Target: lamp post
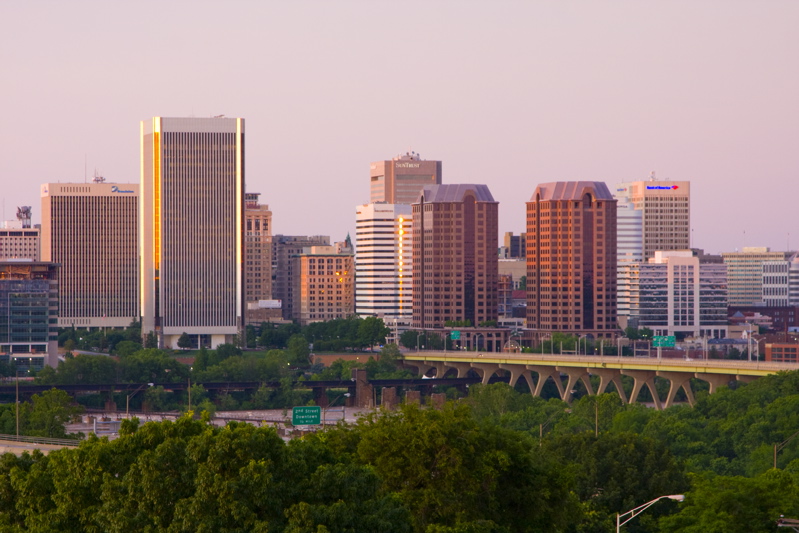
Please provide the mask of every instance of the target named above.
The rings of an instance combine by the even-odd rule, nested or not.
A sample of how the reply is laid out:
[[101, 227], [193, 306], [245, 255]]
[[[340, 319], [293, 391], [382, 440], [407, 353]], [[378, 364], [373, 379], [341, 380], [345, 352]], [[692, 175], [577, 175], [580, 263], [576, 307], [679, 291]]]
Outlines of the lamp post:
[[417, 354], [419, 351], [419, 346], [421, 337], [424, 335], [424, 332], [417, 334]]
[[[327, 407], [322, 409], [322, 425], [325, 430], [326, 428], [326, 417], [327, 409], [335, 404], [341, 397], [346, 397], [348, 398], [352, 395], [348, 392], [341, 394], [332, 401]], [[346, 418], [346, 411], [345, 413], [344, 412]]]
[[151, 387], [155, 384], [153, 383], [146, 383], [148, 384], [143, 384], [138, 387], [134, 392], [126, 396], [126, 418], [129, 418], [129, 400], [139, 392], [142, 390], [146, 387]]
[[479, 351], [479, 341], [480, 337], [484, 337], [484, 334], [480, 333], [475, 333], [475, 339], [474, 343], [475, 351]]
[[[655, 499], [622, 514], [617, 513], [616, 528], [616, 532], [619, 533], [621, 527], [643, 512], [655, 503], [663, 499], [671, 499], [680, 502], [684, 501], [685, 496], [681, 494], [676, 495], [669, 495], [661, 496]], [[622, 519], [628, 515], [630, 516], [627, 519]]]
[[797, 431], [780, 444], [774, 444], [773, 464], [773, 468], [776, 469], [777, 467], [777, 453], [787, 445], [792, 440], [799, 435], [799, 431]]

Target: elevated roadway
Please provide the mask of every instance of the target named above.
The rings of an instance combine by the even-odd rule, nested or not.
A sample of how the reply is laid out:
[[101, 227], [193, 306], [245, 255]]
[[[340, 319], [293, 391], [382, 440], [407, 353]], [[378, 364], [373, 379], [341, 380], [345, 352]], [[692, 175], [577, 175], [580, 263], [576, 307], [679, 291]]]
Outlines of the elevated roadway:
[[[487, 384], [495, 374], [509, 374], [509, 382], [512, 387], [521, 379], [525, 379], [533, 395], [540, 395], [545, 383], [551, 379], [564, 401], [570, 401], [575, 387], [579, 381], [584, 384], [589, 394], [600, 394], [606, 392], [611, 384], [625, 403], [636, 401], [643, 387], [648, 387], [657, 409], [669, 407], [673, 403], [679, 389], [683, 389], [689, 404], [694, 405], [694, 396], [690, 380], [696, 379], [708, 382], [710, 394], [733, 381], [747, 382], [769, 374], [799, 369], [799, 364], [724, 360], [689, 360], [685, 359], [605, 356], [583, 356], [551, 354], [437, 351], [403, 353], [404, 365], [414, 367], [421, 376], [443, 378], [452, 373], [461, 378], [467, 377], [470, 371], [476, 372]], [[653, 380], [657, 377], [669, 380], [670, 387], [665, 399], [660, 399]], [[629, 399], [622, 385], [621, 376], [630, 376], [634, 381]], [[599, 377], [599, 384], [595, 391], [590, 379], [593, 375]]]

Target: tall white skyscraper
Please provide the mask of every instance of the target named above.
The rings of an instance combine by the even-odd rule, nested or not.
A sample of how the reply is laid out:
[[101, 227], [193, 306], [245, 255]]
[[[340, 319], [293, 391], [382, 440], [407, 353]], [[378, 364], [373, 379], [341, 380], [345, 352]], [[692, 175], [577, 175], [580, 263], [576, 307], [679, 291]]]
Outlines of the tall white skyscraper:
[[199, 345], [215, 347], [233, 341], [241, 326], [243, 314], [244, 143], [244, 120], [240, 118], [155, 118], [141, 123], [141, 248], [142, 252], [141, 307], [143, 333], [156, 332], [163, 347], [176, 347], [178, 338], [185, 332]]
[[42, 213], [41, 246], [41, 261], [59, 263], [59, 327], [127, 327], [139, 314], [138, 270], [139, 266], [138, 228], [139, 218], [139, 184], [107, 183], [100, 177], [89, 183], [48, 183], [41, 186]]
[[412, 209], [410, 205], [396, 204], [370, 203], [356, 207], [356, 252], [355, 261], [356, 283], [356, 313], [362, 317], [375, 316], [383, 318], [387, 326], [393, 327], [395, 318], [399, 327], [410, 324], [412, 316]]

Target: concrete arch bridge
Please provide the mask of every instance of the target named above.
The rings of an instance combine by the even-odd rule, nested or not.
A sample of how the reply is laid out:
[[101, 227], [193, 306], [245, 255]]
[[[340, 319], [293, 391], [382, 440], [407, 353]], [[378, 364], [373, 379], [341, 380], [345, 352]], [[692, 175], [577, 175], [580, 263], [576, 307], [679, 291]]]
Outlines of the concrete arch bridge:
[[[570, 402], [576, 385], [581, 381], [591, 395], [607, 392], [612, 383], [624, 403], [637, 401], [643, 386], [648, 388], [654, 400], [655, 408], [662, 409], [672, 405], [679, 389], [683, 389], [688, 402], [693, 406], [695, 402], [690, 380], [696, 379], [708, 382], [710, 394], [734, 381], [749, 382], [759, 377], [779, 372], [799, 369], [799, 364], [718, 360], [692, 360], [605, 356], [576, 356], [556, 354], [494, 353], [426, 351], [404, 353], [403, 357], [405, 366], [414, 368], [422, 376], [441, 378], [457, 371], [457, 378], [464, 378], [473, 369], [486, 385], [494, 374], [509, 374], [511, 386], [515, 386], [519, 379], [525, 379], [533, 395], [539, 397], [546, 382], [551, 379], [564, 401]], [[670, 387], [665, 399], [660, 398], [655, 385], [655, 377], [668, 380]], [[622, 385], [621, 376], [630, 376], [633, 380], [633, 388], [628, 398]], [[599, 377], [599, 385], [595, 391], [590, 379], [593, 375]]]

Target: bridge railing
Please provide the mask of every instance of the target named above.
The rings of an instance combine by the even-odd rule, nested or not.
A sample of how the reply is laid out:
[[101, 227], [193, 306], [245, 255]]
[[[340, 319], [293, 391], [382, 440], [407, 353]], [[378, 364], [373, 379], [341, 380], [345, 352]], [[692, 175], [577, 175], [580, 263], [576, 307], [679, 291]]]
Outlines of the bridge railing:
[[30, 436], [21, 436], [0, 434], [0, 441], [10, 441], [27, 443], [48, 445], [69, 446], [78, 446], [82, 440], [76, 439], [66, 439], [42, 437]]

